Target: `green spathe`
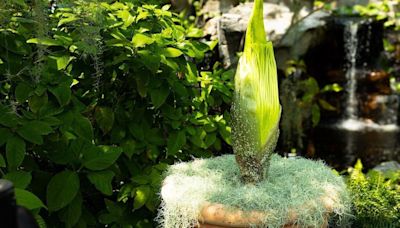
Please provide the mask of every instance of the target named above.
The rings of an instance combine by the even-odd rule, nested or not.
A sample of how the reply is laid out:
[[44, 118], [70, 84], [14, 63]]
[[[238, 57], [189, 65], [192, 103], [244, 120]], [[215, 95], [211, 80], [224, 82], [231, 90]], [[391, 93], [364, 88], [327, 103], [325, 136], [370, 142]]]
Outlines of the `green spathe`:
[[[350, 214], [351, 201], [342, 177], [336, 174], [322, 162], [309, 160], [303, 158], [287, 159], [275, 154], [271, 158], [271, 164], [268, 177], [255, 185], [245, 185], [240, 182], [240, 172], [233, 155], [226, 155], [209, 159], [198, 159], [192, 162], [178, 164], [171, 166], [167, 172], [162, 191], [162, 204], [158, 220], [163, 228], [192, 227], [198, 223], [198, 219], [202, 206], [208, 203], [215, 203], [225, 205], [229, 208], [247, 211], [260, 211], [266, 213], [261, 227], [281, 227], [289, 221], [304, 227], [320, 227], [324, 222], [326, 213], [330, 213], [330, 223], [339, 227], [347, 227]], [[324, 197], [328, 197], [330, 204], [330, 212], [324, 205]], [[298, 215], [293, 222], [289, 213], [294, 210]]]
[[277, 77], [277, 72], [272, 43], [266, 39], [266, 35], [264, 30], [263, 13], [263, 0], [256, 0], [246, 33], [246, 40], [243, 55], [241, 56], [235, 77], [235, 85], [234, 100], [232, 108], [233, 118], [232, 132], [233, 136], [233, 148], [242, 173], [242, 179], [247, 183], [252, 183], [261, 181], [264, 177], [264, 170], [268, 169], [269, 159], [275, 148], [278, 135], [278, 127], [281, 111], [281, 107], [279, 103], [279, 97]]

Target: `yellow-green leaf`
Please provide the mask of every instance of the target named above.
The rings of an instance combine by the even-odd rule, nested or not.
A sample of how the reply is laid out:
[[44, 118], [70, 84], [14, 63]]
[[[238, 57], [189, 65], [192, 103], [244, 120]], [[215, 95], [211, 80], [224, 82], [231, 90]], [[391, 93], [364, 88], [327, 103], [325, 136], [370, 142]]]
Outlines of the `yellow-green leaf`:
[[143, 47], [147, 45], [151, 44], [156, 40], [153, 38], [143, 34], [138, 33], [133, 36], [132, 41], [133, 45], [137, 48]]
[[178, 49], [170, 47], [168, 47], [163, 49], [162, 50], [162, 54], [167, 57], [173, 58], [181, 56], [184, 53]]
[[138, 209], [142, 207], [146, 203], [150, 196], [151, 191], [149, 186], [144, 185], [138, 187], [135, 192], [134, 205], [134, 209]]
[[31, 43], [36, 44], [48, 46], [62, 46], [62, 43], [60, 41], [48, 38], [34, 38], [27, 40], [27, 43]]

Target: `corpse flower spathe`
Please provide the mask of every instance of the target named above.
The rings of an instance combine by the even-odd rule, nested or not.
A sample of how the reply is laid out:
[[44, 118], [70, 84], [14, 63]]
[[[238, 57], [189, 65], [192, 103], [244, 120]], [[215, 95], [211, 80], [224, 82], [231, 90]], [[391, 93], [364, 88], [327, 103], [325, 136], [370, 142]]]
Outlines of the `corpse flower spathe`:
[[264, 28], [263, 13], [263, 0], [255, 0], [254, 7], [247, 29], [245, 45], [243, 55], [241, 56], [235, 77], [235, 85], [234, 100], [232, 109], [233, 113], [233, 125], [232, 129], [233, 137], [233, 146], [239, 166], [241, 166], [242, 178], [251, 180], [245, 182], [256, 182], [263, 178], [270, 157], [275, 148], [278, 136], [281, 107], [279, 103], [279, 97], [276, 65], [272, 43], [267, 40]]

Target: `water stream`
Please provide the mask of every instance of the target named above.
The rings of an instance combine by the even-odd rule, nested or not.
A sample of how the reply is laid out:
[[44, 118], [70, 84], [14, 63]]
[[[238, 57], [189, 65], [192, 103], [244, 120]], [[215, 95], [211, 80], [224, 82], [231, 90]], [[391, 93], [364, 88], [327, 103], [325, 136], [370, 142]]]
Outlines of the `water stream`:
[[358, 27], [358, 22], [350, 21], [345, 27], [345, 33], [344, 31], [345, 39], [346, 59], [348, 62], [348, 69], [346, 73], [346, 79], [348, 80], [348, 84], [346, 90], [348, 94], [346, 102], [345, 111], [344, 109], [345, 114], [345, 118], [352, 120], [357, 120], [358, 107], [357, 109], [358, 104], [356, 94], [357, 87], [356, 68], [357, 55], [358, 41], [357, 35]]
[[[366, 121], [359, 118], [358, 108], [357, 87], [357, 57], [359, 45], [358, 37], [359, 23], [361, 22], [351, 20], [347, 21], [344, 27], [344, 35], [346, 59], [346, 71], [345, 76], [348, 82], [345, 88], [346, 94], [347, 94], [344, 109], [344, 119], [338, 124], [338, 128], [352, 131], [356, 131], [364, 129], [378, 130], [383, 131], [393, 131], [398, 130], [397, 121], [389, 124], [379, 124], [372, 121]], [[363, 35], [371, 36], [371, 32], [369, 30], [368, 33]], [[367, 43], [365, 48], [369, 49], [368, 44]]]

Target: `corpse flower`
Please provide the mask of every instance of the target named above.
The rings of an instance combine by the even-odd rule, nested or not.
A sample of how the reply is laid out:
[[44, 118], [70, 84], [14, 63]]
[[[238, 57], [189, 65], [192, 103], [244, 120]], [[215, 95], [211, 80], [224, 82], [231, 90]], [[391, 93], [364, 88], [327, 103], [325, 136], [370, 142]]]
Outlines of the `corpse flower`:
[[277, 76], [277, 72], [272, 43], [267, 40], [264, 28], [263, 13], [263, 0], [256, 0], [254, 6], [252, 14], [248, 25], [243, 55], [240, 58], [235, 77], [235, 83], [234, 100], [232, 108], [233, 118], [232, 132], [233, 136], [233, 147], [237, 161], [240, 167], [243, 181], [248, 183], [251, 182], [258, 182], [263, 179], [268, 168], [271, 155], [275, 148], [279, 132], [278, 124], [280, 119], [281, 109], [279, 102], [279, 98]]

